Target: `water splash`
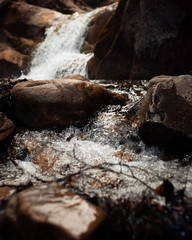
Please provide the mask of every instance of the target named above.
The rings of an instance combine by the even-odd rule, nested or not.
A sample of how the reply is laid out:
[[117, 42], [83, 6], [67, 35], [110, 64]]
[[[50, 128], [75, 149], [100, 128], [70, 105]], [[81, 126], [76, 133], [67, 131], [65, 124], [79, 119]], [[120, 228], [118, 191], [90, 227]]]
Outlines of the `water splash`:
[[[110, 106], [103, 110], [85, 126], [81, 128], [71, 127], [61, 130], [55, 129], [33, 130], [24, 130], [16, 134], [11, 145], [13, 146], [13, 154], [17, 167], [10, 162], [0, 165], [0, 186], [4, 184], [19, 185], [26, 185], [30, 182], [34, 183], [57, 181], [84, 193], [90, 196], [108, 197], [114, 200], [122, 198], [132, 198], [141, 196], [143, 192], [149, 191], [155, 193], [150, 189], [155, 189], [165, 179], [169, 179], [174, 185], [177, 191], [186, 187], [185, 193], [188, 197], [192, 197], [192, 173], [192, 167], [187, 156], [182, 160], [182, 165], [179, 159], [174, 159], [171, 161], [164, 161], [162, 152], [154, 148], [147, 148], [137, 136], [136, 128], [128, 122], [124, 109], [130, 106], [125, 107], [115, 106]], [[129, 97], [138, 100], [139, 96], [144, 94], [142, 86], [133, 85], [128, 93]], [[111, 87], [112, 85], [107, 82], [107, 86]], [[120, 86], [121, 91], [125, 90]], [[136, 138], [133, 142], [133, 137]]]
[[89, 23], [98, 11], [102, 9], [98, 9], [91, 12], [84, 14], [77, 13], [73, 14], [71, 18], [61, 25], [63, 26], [59, 28], [58, 25], [50, 27], [46, 31], [46, 37], [42, 44], [38, 47], [34, 54], [30, 70], [27, 76], [22, 76], [21, 78], [25, 77], [29, 79], [40, 80], [46, 80], [56, 78], [61, 78], [67, 75], [76, 74], [80, 74], [87, 77], [87, 72], [86, 68], [87, 64], [87, 61], [91, 58], [92, 54], [85, 54], [80, 52], [81, 46], [82, 46]]

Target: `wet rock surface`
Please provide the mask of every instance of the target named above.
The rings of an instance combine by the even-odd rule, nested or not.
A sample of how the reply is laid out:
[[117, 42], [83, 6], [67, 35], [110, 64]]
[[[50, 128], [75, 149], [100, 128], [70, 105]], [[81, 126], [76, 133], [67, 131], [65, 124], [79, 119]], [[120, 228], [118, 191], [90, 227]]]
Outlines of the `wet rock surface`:
[[[7, 204], [7, 202], [13, 195], [14, 194], [16, 193], [16, 188], [10, 187], [0, 187], [0, 219], [2, 214], [2, 208], [3, 210], [6, 202]], [[0, 224], [1, 226], [1, 222]]]
[[[126, 106], [113, 105], [105, 107], [82, 128], [71, 127], [63, 129], [44, 129], [38, 130], [18, 129], [13, 139], [9, 143], [8, 153], [0, 164], [0, 186], [6, 186], [13, 187], [20, 191], [35, 185], [40, 185], [44, 182], [57, 182], [77, 193], [105, 210], [112, 223], [112, 228], [116, 234], [109, 235], [109, 239], [161, 239], [167, 236], [171, 239], [191, 239], [191, 199], [192, 195], [191, 188], [192, 180], [191, 155], [182, 158], [172, 157], [172, 161], [164, 161], [162, 152], [152, 148], [147, 148], [140, 140], [137, 135], [136, 122], [132, 119], [138, 110], [137, 104], [144, 95], [146, 83], [134, 82], [123, 82], [120, 86], [118, 82], [101, 80], [97, 82], [114, 92], [118, 86], [118, 92], [128, 94], [129, 102]], [[15, 239], [21, 239], [25, 231], [18, 232], [18, 228], [15, 224], [15, 210], [12, 219], [6, 217], [0, 224], [1, 228], [14, 235]], [[157, 189], [164, 179], [169, 179], [174, 186], [173, 199], [168, 202], [164, 195], [157, 195]], [[35, 225], [42, 231], [42, 222]], [[1, 215], [5, 212], [5, 205], [2, 206]], [[21, 215], [17, 215], [19, 221], [24, 221]], [[54, 226], [54, 234], [53, 239], [58, 236]], [[44, 198], [41, 190], [41, 194], [36, 199]], [[102, 231], [101, 240], [107, 228]], [[45, 233], [52, 231], [49, 226], [50, 231], [46, 228]], [[0, 156], [1, 160], [3, 151], [1, 148]], [[10, 214], [7, 207], [5, 214]], [[23, 225], [18, 227], [23, 230]], [[9, 208], [12, 203], [12, 199]]]
[[[130, 72], [131, 76], [139, 76], [149, 70], [150, 59], [154, 52], [146, 49], [142, 41], [148, 37], [153, 41], [148, 43], [153, 49], [159, 49], [156, 45], [159, 40], [167, 52], [167, 31], [163, 29], [164, 25], [170, 27], [169, 31], [173, 31], [180, 12], [175, 7], [178, 3], [184, 13], [185, 22], [181, 24], [180, 29], [189, 28], [191, 3], [187, 2], [183, 3], [171, 2], [170, 8], [166, 8], [170, 2], [162, 2], [158, 10], [152, 11], [154, 3], [143, 1], [138, 2], [126, 1], [120, 1], [119, 7], [106, 24], [101, 32], [93, 61], [96, 67], [92, 69], [93, 79], [95, 75], [95, 69], [102, 68], [101, 61], [105, 65], [115, 49], [119, 52], [117, 45], [121, 47], [120, 55], [116, 55], [116, 63], [110, 66], [110, 75], [119, 71], [118, 81], [100, 80], [96, 82], [110, 90], [128, 96], [127, 106], [111, 105], [120, 101], [114, 93], [106, 98], [106, 89], [103, 94], [99, 95], [100, 90], [84, 87], [82, 99], [86, 99], [93, 92], [98, 94], [96, 99], [89, 98], [89, 104], [76, 100], [79, 96], [72, 83], [81, 82], [80, 86], [89, 86], [90, 82], [82, 76], [70, 76], [64, 79], [68, 83], [69, 97], [74, 99], [74, 106], [66, 100], [67, 110], [77, 118], [82, 105], [99, 111], [88, 120], [87, 124], [77, 128], [73, 126], [57, 128], [30, 129], [16, 126], [13, 137], [0, 144], [0, 239], [67, 239], [132, 239], [187, 239], [191, 240], [192, 236], [192, 178], [191, 155], [166, 154], [158, 149], [147, 147], [139, 138], [137, 128], [139, 117], [138, 111], [146, 88], [146, 82], [122, 81], [131, 64], [126, 60], [128, 55], [133, 57], [133, 68]], [[19, 75], [23, 65], [27, 62], [32, 48], [36, 47], [44, 37], [45, 27], [56, 25], [46, 30], [46, 38], [42, 45], [37, 50], [32, 65], [37, 67], [36, 71], [32, 70], [32, 79], [55, 79], [84, 69], [84, 60], [75, 54], [79, 52], [86, 30], [86, 25], [99, 10], [84, 15], [79, 13], [66, 17], [51, 11], [16, 1], [8, 6], [6, 1], [0, 1], [4, 6], [1, 11], [2, 41], [0, 49], [0, 67], [2, 76]], [[160, 76], [150, 81], [148, 87], [152, 89], [159, 84], [167, 83], [166, 87], [160, 88], [161, 92], [168, 88], [171, 93], [178, 90], [180, 103], [187, 96], [188, 101], [186, 109], [190, 109], [190, 91], [181, 84], [176, 87], [176, 83], [170, 86], [169, 82], [173, 81], [173, 76]], [[17, 81], [9, 79], [7, 83], [0, 83], [0, 106], [2, 110], [10, 119], [14, 119], [10, 91]], [[78, 208], [76, 203], [82, 203], [90, 207], [90, 203], [78, 196], [83, 197], [105, 210], [110, 220], [110, 232], [104, 215], [101, 209], [91, 205], [96, 210], [98, 218], [90, 224], [88, 217], [92, 210], [84, 212], [85, 208]], [[88, 35], [89, 42], [94, 45], [99, 31], [108, 15], [107, 11], [96, 17], [91, 24], [93, 28]], [[137, 54], [144, 53], [145, 66], [141, 69], [140, 64], [132, 51], [125, 48], [128, 34], [132, 38], [129, 43], [135, 40], [134, 50]], [[174, 20], [163, 25], [159, 34], [156, 22], [152, 19], [158, 19], [160, 13], [167, 22], [167, 15], [172, 16], [174, 8]], [[67, 5], [66, 10], [82, 12], [83, 8], [77, 9], [80, 1], [76, 1], [77, 5], [73, 6], [74, 1], [58, 1]], [[57, 89], [57, 96], [62, 96], [62, 87], [56, 80], [52, 80], [53, 85], [47, 88], [48, 92]], [[60, 50], [65, 47], [69, 53], [66, 61], [54, 57], [64, 54]], [[180, 126], [173, 121], [169, 121], [174, 126], [174, 130], [184, 131], [184, 125]], [[39, 89], [34, 97], [36, 102], [45, 97]], [[73, 218], [77, 211], [83, 215], [77, 225]], [[30, 110], [27, 106], [25, 112], [33, 111], [33, 116], [27, 122], [38, 118], [34, 109]], [[165, 121], [163, 112], [156, 112], [149, 117], [157, 116]], [[81, 34], [68, 35], [71, 30], [81, 29]], [[44, 4], [55, 4], [56, 1], [32, 1]], [[187, 46], [190, 36], [182, 34]], [[153, 99], [155, 104], [163, 97], [158, 95]], [[121, 53], [128, 65], [124, 65], [120, 58]], [[106, 1], [96, 1], [92, 4], [105, 4]], [[74, 55], [75, 62], [69, 60], [69, 56]], [[61, 185], [49, 185], [48, 182], [56, 182]], [[172, 52], [180, 57], [180, 50]], [[103, 108], [103, 101], [111, 103]], [[12, 16], [21, 16], [14, 22]], [[158, 135], [152, 129], [150, 136]], [[158, 39], [154, 38], [150, 31], [157, 35]], [[139, 8], [140, 12], [134, 12], [135, 7]], [[144, 20], [149, 25], [145, 30]], [[49, 100], [56, 97], [48, 94]], [[153, 103], [151, 108], [154, 112], [156, 108]], [[115, 96], [115, 102], [111, 101], [111, 96]], [[49, 113], [54, 109], [48, 105]], [[46, 85], [38, 82], [40, 88]], [[19, 13], [23, 7], [25, 14]], [[171, 44], [171, 50], [177, 45]], [[85, 56], [85, 63], [90, 55]], [[21, 192], [13, 197], [14, 192]], [[165, 100], [171, 102], [167, 95]], [[172, 72], [171, 65], [167, 65]], [[65, 67], [59, 65], [60, 61]], [[169, 54], [170, 59], [174, 54]], [[99, 100], [99, 105], [94, 103]], [[123, 64], [126, 70], [122, 70]], [[182, 145], [184, 140], [180, 138]], [[81, 68], [79, 62], [83, 63]], [[72, 40], [76, 38], [78, 42]], [[48, 117], [53, 117], [46, 113]], [[75, 195], [71, 191], [79, 195]]]
[[26, 2], [28, 2], [30, 4], [36, 5], [41, 7], [46, 8], [52, 9], [63, 13], [66, 14], [71, 14], [75, 12], [82, 12], [90, 10], [89, 6], [84, 2], [86, 1], [78, 0], [53, 0], [55, 1], [51, 0], [47, 1], [39, 0], [26, 0]]
[[89, 70], [91, 78], [106, 79], [149, 79], [154, 76], [162, 74], [172, 75], [187, 74], [191, 71], [191, 61], [192, 47], [190, 39], [192, 38], [191, 25], [191, 18], [192, 4], [190, 0], [186, 1], [181, 4], [180, 1], [174, 1], [151, 2], [147, 0], [143, 0], [139, 2], [125, 0], [121, 0], [116, 12], [102, 31], [94, 52], [94, 59], [92, 59], [89, 65]]
[[84, 0], [84, 2], [85, 2], [92, 7], [98, 7], [105, 6], [118, 2], [118, 0]]
[[115, 11], [116, 7], [117, 9], [117, 4], [114, 4], [107, 8], [106, 8], [97, 14], [96, 15], [92, 20], [89, 25], [90, 25], [87, 33], [83, 44], [80, 50], [86, 53], [92, 52], [90, 53], [92, 53], [98, 40], [100, 31], [101, 31], [104, 26], [110, 17]]
[[8, 239], [32, 239], [98, 239], [99, 236], [106, 237], [107, 229], [107, 224], [104, 229], [104, 225], [107, 217], [101, 208], [95, 206], [79, 196], [56, 184], [51, 185], [47, 185], [43, 185], [34, 187], [21, 192], [11, 199], [6, 209], [2, 219], [1, 230]]
[[187, 151], [191, 151], [192, 142], [190, 137], [192, 133], [191, 125], [192, 114], [191, 116], [192, 104], [192, 96], [191, 92], [192, 84], [192, 75], [181, 75], [176, 77], [166, 76], [161, 76], [153, 78], [149, 83], [150, 87], [146, 96], [141, 106], [140, 112], [139, 129], [139, 134], [144, 141], [149, 144], [156, 144], [177, 149], [179, 147], [180, 152], [182, 148]]
[[0, 79], [0, 112], [2, 112], [9, 118], [13, 121], [15, 121], [15, 116], [12, 99], [11, 96], [11, 91], [15, 84], [26, 81], [26, 79], [9, 79], [5, 78], [7, 79]]
[[11, 95], [13, 99], [17, 119], [28, 126], [35, 127], [46, 127], [57, 126], [59, 127], [73, 125], [81, 125], [86, 122], [91, 115], [100, 108], [108, 104], [125, 104], [126, 98], [118, 94], [112, 92], [96, 84], [83, 80], [67, 78], [61, 79], [37, 81], [29, 81], [15, 85], [12, 91]]
[[0, 113], [0, 142], [2, 142], [8, 138], [12, 133], [14, 130], [15, 126], [12, 121], [7, 118], [1, 111]]
[[16, 192], [16, 189], [15, 188], [7, 187], [0, 187], [0, 201], [5, 201], [6, 200]]

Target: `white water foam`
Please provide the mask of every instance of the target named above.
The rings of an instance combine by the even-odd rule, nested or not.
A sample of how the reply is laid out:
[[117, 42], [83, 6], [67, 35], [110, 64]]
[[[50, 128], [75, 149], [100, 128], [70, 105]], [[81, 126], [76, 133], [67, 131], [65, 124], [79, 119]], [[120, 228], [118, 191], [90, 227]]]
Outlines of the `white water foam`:
[[80, 74], [87, 77], [87, 72], [86, 68], [87, 64], [87, 61], [91, 58], [92, 54], [85, 54], [80, 52], [86, 33], [89, 24], [91, 20], [95, 15], [104, 8], [101, 8], [88, 13], [83, 14], [75, 13], [68, 21], [64, 23], [60, 29], [58, 29], [58, 25], [50, 27], [46, 31], [46, 38], [42, 43], [36, 50], [32, 61], [31, 66], [29, 73], [25, 76], [21, 76], [21, 79], [25, 77], [29, 79], [37, 80], [41, 80], [57, 78], [61, 78], [67, 75], [76, 74]]

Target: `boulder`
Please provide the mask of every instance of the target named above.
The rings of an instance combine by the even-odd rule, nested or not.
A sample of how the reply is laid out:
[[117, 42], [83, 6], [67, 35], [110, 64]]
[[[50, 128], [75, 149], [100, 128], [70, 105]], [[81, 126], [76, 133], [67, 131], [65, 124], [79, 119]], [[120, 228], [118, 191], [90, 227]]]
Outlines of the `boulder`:
[[112, 4], [119, 1], [120, 0], [84, 0], [85, 3], [94, 8], [98, 7], [105, 6]]
[[92, 83], [87, 80], [73, 79], [69, 78], [50, 80], [35, 81], [31, 80], [22, 83], [16, 84], [12, 90], [11, 94], [15, 108], [16, 116], [19, 121], [30, 127], [47, 127], [56, 126], [60, 127], [72, 125], [79, 126], [85, 123], [93, 113], [103, 106], [110, 104], [124, 104], [126, 100], [124, 96], [112, 92], [99, 85]]
[[5, 201], [9, 199], [12, 195], [16, 193], [16, 189], [12, 187], [0, 187], [0, 202], [3, 201]]
[[[9, 79], [3, 78], [5, 79], [0, 79], [0, 112], [2, 112], [9, 118], [14, 122], [15, 122], [15, 115], [12, 101], [11, 94], [11, 90], [15, 84], [19, 83], [20, 82], [27, 81], [24, 79], [18, 79], [20, 80], [14, 79]], [[0, 65], [1, 67], [1, 63]]]
[[90, 60], [88, 67], [92, 78], [101, 79], [149, 79], [154, 76], [162, 74], [172, 75], [187, 74], [192, 70], [192, 61], [191, 57], [192, 53], [192, 2], [189, 0], [182, 2], [178, 0], [174, 1], [170, 0], [156, 1], [143, 0], [139, 1], [131, 0], [121, 0], [116, 12], [107, 23], [100, 33], [99, 39], [94, 52], [94, 58]]
[[11, 187], [0, 187], [0, 209], [2, 209], [4, 205], [4, 203], [10, 199], [12, 195], [16, 192], [16, 189]]
[[45, 36], [45, 29], [50, 26], [59, 24], [67, 20], [69, 18], [60, 13], [47, 9], [31, 5], [24, 2], [20, 2], [12, 1], [6, 8], [0, 9], [0, 23], [1, 21], [0, 30], [0, 77], [17, 77], [21, 75], [21, 70], [27, 70], [27, 67], [31, 59], [30, 55], [35, 48], [42, 42]]
[[141, 105], [139, 116], [139, 134], [143, 141], [149, 145], [157, 145], [162, 146], [166, 148], [181, 151], [191, 151], [192, 147], [192, 79], [192, 75], [181, 75], [176, 77], [172, 76], [159, 76], [152, 79], [149, 83], [149, 89]]
[[50, 0], [46, 1], [42, 0], [25, 0], [30, 4], [31, 4], [39, 6], [45, 8], [47, 8], [61, 12], [65, 14], [72, 14], [76, 12], [82, 12], [87, 11], [91, 9], [85, 2], [86, 1], [80, 0]]
[[37, 239], [41, 240], [43, 239], [50, 240], [69, 239], [73, 240], [77, 239], [106, 239], [107, 225], [106, 216], [103, 210], [87, 201], [79, 196], [56, 184], [49, 185], [44, 184], [39, 186], [33, 187], [21, 192], [11, 199], [5, 211], [1, 226], [1, 232], [9, 239], [27, 239], [32, 240]]
[[15, 127], [12, 121], [7, 118], [1, 111], [0, 113], [0, 143], [7, 139], [12, 133]]
[[117, 8], [117, 4], [113, 4], [105, 8], [101, 11], [95, 15], [95, 16], [90, 23], [90, 25], [82, 47], [81, 50], [82, 51], [86, 53], [93, 52], [94, 49], [98, 39], [100, 31], [101, 31], [105, 24], [113, 13], [114, 13], [116, 8]]

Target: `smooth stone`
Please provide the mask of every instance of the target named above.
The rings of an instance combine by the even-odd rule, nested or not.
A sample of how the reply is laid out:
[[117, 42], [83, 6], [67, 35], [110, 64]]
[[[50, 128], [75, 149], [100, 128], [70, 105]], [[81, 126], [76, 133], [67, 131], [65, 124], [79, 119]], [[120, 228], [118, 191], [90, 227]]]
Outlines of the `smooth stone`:
[[106, 237], [105, 233], [107, 229], [103, 228], [106, 222], [106, 216], [103, 210], [87, 201], [81, 197], [56, 184], [48, 185], [50, 184], [44, 184], [39, 186], [33, 187], [19, 193], [10, 200], [3, 216], [1, 227], [2, 232], [10, 239], [21, 239], [20, 237], [32, 240], [36, 239], [40, 240], [44, 239], [48, 240], [52, 239], [56, 240], [65, 239], [72, 239], [76, 240], [81, 239], [99, 239], [100, 236]]

